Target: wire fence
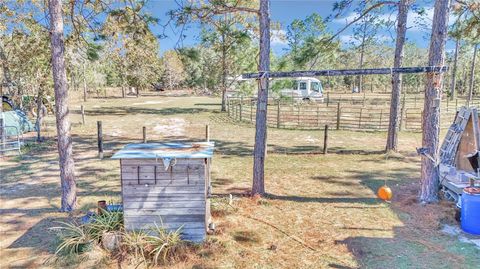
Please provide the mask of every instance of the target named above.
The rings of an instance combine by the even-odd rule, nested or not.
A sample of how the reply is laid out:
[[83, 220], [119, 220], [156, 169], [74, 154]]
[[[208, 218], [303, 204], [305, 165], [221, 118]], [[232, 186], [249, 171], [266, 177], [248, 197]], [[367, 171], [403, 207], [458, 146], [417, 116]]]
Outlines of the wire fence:
[[[327, 94], [323, 103], [305, 102], [300, 100], [286, 101], [269, 99], [267, 113], [267, 123], [269, 127], [293, 129], [321, 129], [328, 125], [338, 130], [383, 131], [388, 130], [390, 114], [390, 95], [385, 95], [339, 94]], [[401, 99], [400, 129], [406, 131], [422, 131], [423, 96], [417, 95], [403, 95]], [[236, 97], [229, 97], [227, 103], [228, 116], [237, 121], [255, 123], [256, 105], [256, 98]], [[456, 111], [466, 103], [463, 98], [459, 97], [453, 100], [445, 99], [441, 101], [441, 128], [448, 128], [456, 115]], [[480, 105], [480, 98], [470, 101], [470, 105]]]

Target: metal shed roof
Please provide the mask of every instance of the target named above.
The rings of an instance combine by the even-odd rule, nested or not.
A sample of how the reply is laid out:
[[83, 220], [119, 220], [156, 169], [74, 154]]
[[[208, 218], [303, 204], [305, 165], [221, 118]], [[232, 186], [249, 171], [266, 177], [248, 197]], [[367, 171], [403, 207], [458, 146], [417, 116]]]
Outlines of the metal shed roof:
[[173, 158], [210, 158], [213, 156], [214, 146], [214, 142], [172, 142], [170, 143], [149, 143], [129, 144], [119, 151], [114, 154], [111, 158], [114, 159], [140, 159]]

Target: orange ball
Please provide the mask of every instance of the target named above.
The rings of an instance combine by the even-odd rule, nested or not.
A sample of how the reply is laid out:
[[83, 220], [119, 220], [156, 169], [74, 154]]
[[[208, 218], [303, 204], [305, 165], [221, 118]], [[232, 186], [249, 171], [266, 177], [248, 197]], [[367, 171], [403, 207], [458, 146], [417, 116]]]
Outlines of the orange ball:
[[383, 200], [386, 201], [390, 201], [393, 195], [392, 191], [389, 187], [385, 185], [385, 186], [380, 187], [377, 192], [378, 197]]

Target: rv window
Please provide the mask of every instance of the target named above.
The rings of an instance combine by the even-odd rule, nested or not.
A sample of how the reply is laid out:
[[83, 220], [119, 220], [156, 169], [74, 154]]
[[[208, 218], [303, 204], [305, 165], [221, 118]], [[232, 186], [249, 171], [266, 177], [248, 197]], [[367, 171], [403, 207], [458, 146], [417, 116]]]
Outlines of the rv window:
[[299, 90], [306, 90], [307, 88], [307, 83], [305, 82], [299, 82]]
[[318, 82], [311, 82], [311, 90], [317, 92], [321, 91], [320, 90], [320, 86]]

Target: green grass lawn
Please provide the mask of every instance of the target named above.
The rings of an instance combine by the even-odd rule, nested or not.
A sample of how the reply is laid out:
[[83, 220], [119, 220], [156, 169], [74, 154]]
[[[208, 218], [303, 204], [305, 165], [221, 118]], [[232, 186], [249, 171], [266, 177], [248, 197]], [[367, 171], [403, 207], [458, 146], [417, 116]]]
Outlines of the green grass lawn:
[[[142, 97], [138, 98], [92, 99], [86, 103], [86, 126], [81, 125], [80, 103], [73, 103], [70, 107], [78, 190], [79, 215], [95, 207], [98, 200], [120, 200], [119, 164], [117, 160], [98, 159], [96, 150], [96, 121], [102, 120], [107, 157], [127, 143], [141, 142], [143, 125], [147, 127], [147, 140], [152, 141], [181, 140], [203, 140], [205, 136], [205, 124], [210, 125], [211, 139], [217, 144], [212, 169], [213, 191], [215, 195], [213, 210], [218, 231], [209, 238], [210, 246], [184, 261], [172, 264], [172, 268], [477, 268], [480, 263], [480, 250], [440, 232], [442, 223], [453, 224], [453, 204], [445, 202], [435, 205], [420, 206], [415, 198], [418, 192], [420, 163], [414, 149], [421, 144], [421, 133], [400, 133], [400, 153], [387, 156], [383, 152], [387, 133], [336, 131], [329, 132], [329, 155], [319, 154], [323, 146], [323, 132], [269, 129], [265, 179], [268, 196], [260, 199], [245, 196], [250, 189], [252, 174], [252, 153], [254, 141], [254, 126], [247, 123], [232, 122], [225, 113], [219, 113], [219, 99], [206, 97]], [[55, 248], [55, 235], [47, 229], [55, 225], [55, 221], [67, 219], [69, 215], [57, 212], [60, 204], [60, 182], [55, 142], [53, 138], [41, 145], [33, 145], [23, 156], [0, 160], [0, 210], [2, 217], [0, 221], [0, 267], [79, 267], [117, 268], [116, 260], [91, 257], [85, 260], [72, 260], [69, 264], [54, 262], [50, 258]], [[376, 189], [386, 182], [395, 191], [392, 203], [381, 202], [375, 197]], [[234, 196], [233, 208], [225, 205], [228, 193]], [[49, 135], [54, 136], [54, 125], [50, 125]]]

